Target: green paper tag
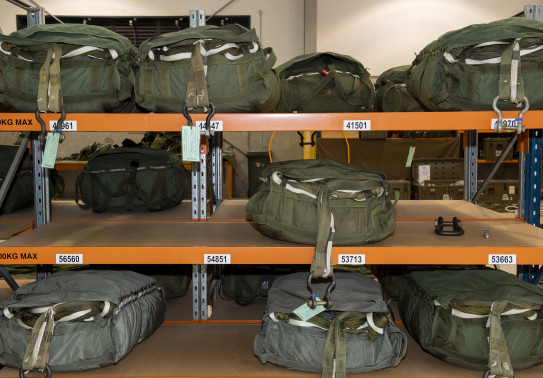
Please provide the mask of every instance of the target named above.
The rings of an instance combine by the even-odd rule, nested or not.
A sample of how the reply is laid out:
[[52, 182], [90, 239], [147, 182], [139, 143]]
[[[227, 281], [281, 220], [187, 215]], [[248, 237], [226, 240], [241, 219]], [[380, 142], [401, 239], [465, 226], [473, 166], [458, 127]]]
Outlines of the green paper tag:
[[405, 167], [411, 167], [412, 165], [412, 163], [415, 152], [416, 147], [415, 146], [411, 146], [409, 150], [408, 156], [406, 162]]
[[[325, 311], [325, 307], [322, 305], [317, 305], [315, 309], [313, 309], [306, 304], [308, 303], [304, 303], [299, 307], [292, 312], [297, 315], [301, 320], [306, 321], [317, 315], [322, 312]], [[316, 300], [320, 302], [320, 300], [317, 296]]]
[[186, 126], [182, 126], [182, 160], [189, 162], [199, 162], [200, 154], [200, 131], [198, 127]]
[[42, 167], [46, 168], [53, 169], [55, 165], [56, 158], [59, 142], [60, 137], [60, 133], [54, 132], [48, 132], [47, 134], [45, 148], [43, 153], [42, 162]]

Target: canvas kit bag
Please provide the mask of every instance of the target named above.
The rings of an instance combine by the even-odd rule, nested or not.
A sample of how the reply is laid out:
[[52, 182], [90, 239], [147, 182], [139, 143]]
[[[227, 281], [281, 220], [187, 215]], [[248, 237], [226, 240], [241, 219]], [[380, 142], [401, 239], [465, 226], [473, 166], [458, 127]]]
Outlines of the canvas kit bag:
[[370, 111], [373, 103], [374, 87], [369, 77], [369, 73], [362, 64], [352, 57], [331, 52], [325, 52], [300, 55], [275, 68], [281, 80], [281, 95], [279, 104], [277, 108], [277, 112], [351, 112]]
[[158, 211], [178, 205], [185, 196], [186, 181], [190, 179], [190, 175], [185, 169], [180, 158], [173, 152], [163, 150], [131, 147], [102, 150], [93, 155], [87, 163], [83, 172], [79, 174], [76, 180], [76, 202], [84, 209], [91, 208], [96, 212]]
[[407, 71], [411, 66], [405, 65], [391, 68], [383, 72], [377, 79], [375, 83], [375, 87], [374, 110], [385, 112], [415, 112], [424, 111], [424, 107], [409, 91], [407, 84]]
[[490, 269], [470, 270], [428, 271], [419, 271], [403, 276], [398, 305], [400, 317], [412, 337], [428, 352], [443, 361], [469, 369], [486, 370], [490, 376], [514, 377], [514, 370], [524, 369], [543, 362], [543, 320], [542, 316], [543, 292], [540, 287], [523, 281], [514, 275], [502, 271]]
[[153, 37], [142, 43], [139, 50], [140, 60], [136, 92], [136, 101], [143, 109], [153, 112], [164, 112], [181, 113], [185, 104], [196, 112], [205, 110], [212, 102], [216, 112], [234, 113], [239, 112], [267, 112], [275, 108], [279, 99], [279, 83], [276, 73], [272, 69], [276, 61], [276, 56], [271, 48], [262, 48], [254, 29], [249, 29], [237, 24], [229, 24], [220, 27], [210, 25], [195, 27]]
[[270, 164], [259, 174], [263, 183], [256, 193], [249, 199], [246, 209], [256, 228], [265, 235], [272, 238], [297, 243], [316, 245], [311, 271], [314, 277], [330, 277], [334, 274], [331, 259], [332, 243], [338, 245], [360, 245], [380, 241], [395, 231], [395, 212], [393, 203], [388, 195], [390, 184], [381, 172], [353, 165], [344, 164], [325, 159], [311, 159], [280, 162]]
[[529, 109], [543, 109], [543, 88], [540, 84], [543, 79], [543, 24], [539, 21], [515, 17], [483, 24], [476, 24], [457, 30], [448, 32], [426, 46], [417, 56], [408, 72], [408, 86], [413, 95], [429, 109], [434, 111], [493, 110], [493, 103], [499, 110]]
[[81, 113], [132, 112], [135, 106], [132, 94], [135, 81], [134, 69], [137, 63], [137, 50], [127, 38], [100, 26], [81, 24], [41, 24], [28, 27], [7, 35], [0, 35], [0, 103], [17, 112], [34, 112], [38, 109], [42, 111], [60, 112], [62, 105], [66, 112]]
[[11, 297], [0, 303], [0, 363], [12, 368], [28, 371], [45, 371], [49, 372], [79, 371], [97, 368], [116, 363], [130, 352], [134, 346], [147, 338], [158, 328], [165, 318], [165, 300], [161, 289], [155, 285], [155, 279], [129, 271], [111, 271], [89, 270], [87, 271], [68, 271], [54, 274], [43, 279], [23, 286], [16, 290]]
[[[383, 299], [380, 285], [373, 279], [358, 273], [348, 272], [337, 272], [333, 307], [309, 318], [302, 318], [294, 311], [301, 306], [308, 306], [307, 302], [310, 294], [307, 287], [307, 273], [301, 272], [277, 278], [270, 290], [261, 328], [254, 341], [254, 353], [262, 363], [270, 362], [286, 368], [322, 374], [323, 378], [344, 377], [348, 374], [363, 373], [398, 365], [406, 353], [407, 343], [406, 337], [395, 324], [387, 304]], [[326, 283], [315, 283], [315, 289], [319, 294], [325, 290]]]

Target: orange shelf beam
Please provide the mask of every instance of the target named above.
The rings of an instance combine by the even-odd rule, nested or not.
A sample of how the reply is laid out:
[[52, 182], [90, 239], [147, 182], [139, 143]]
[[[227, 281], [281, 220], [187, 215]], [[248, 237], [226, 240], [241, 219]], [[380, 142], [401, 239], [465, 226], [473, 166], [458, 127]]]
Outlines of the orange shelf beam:
[[[310, 246], [274, 247], [259, 246], [255, 247], [234, 247], [230, 246], [220, 247], [149, 246], [141, 247], [130, 246], [122, 247], [100, 247], [88, 246], [66, 247], [58, 246], [50, 247], [46, 246], [40, 247], [19, 246], [15, 247], [0, 247], [1, 264], [56, 264], [56, 254], [82, 254], [82, 264], [204, 264], [204, 254], [231, 254], [231, 264], [311, 264], [314, 248]], [[482, 246], [464, 247], [460, 248], [442, 246], [438, 248], [434, 246], [425, 247], [401, 246], [374, 246], [338, 247], [332, 249], [332, 260], [334, 264], [338, 263], [338, 254], [364, 254], [366, 264], [427, 264], [446, 265], [451, 264], [484, 265], [488, 264], [490, 254], [515, 254], [517, 264], [532, 265], [543, 265], [543, 255], [541, 247]]]
[[[308, 131], [312, 130], [333, 131], [344, 131], [344, 121], [370, 121], [372, 131], [399, 130], [472, 130], [491, 131], [491, 120], [495, 118], [497, 113], [490, 111], [468, 112], [415, 112], [381, 113], [377, 112], [359, 113], [247, 113], [240, 114], [224, 113], [215, 114], [212, 121], [223, 121], [223, 131]], [[66, 122], [75, 121], [76, 131], [85, 132], [135, 132], [158, 131], [179, 131], [187, 122], [182, 114], [104, 114], [72, 113], [66, 115]], [[40, 131], [40, 126], [33, 113], [0, 113], [0, 131]], [[543, 128], [543, 111], [528, 111], [524, 117], [524, 123], [527, 129]], [[47, 113], [41, 116], [47, 126], [53, 121], [57, 121], [60, 115]], [[205, 120], [207, 114], [191, 114], [194, 123]], [[516, 118], [519, 113], [512, 111], [505, 111], [502, 118]]]

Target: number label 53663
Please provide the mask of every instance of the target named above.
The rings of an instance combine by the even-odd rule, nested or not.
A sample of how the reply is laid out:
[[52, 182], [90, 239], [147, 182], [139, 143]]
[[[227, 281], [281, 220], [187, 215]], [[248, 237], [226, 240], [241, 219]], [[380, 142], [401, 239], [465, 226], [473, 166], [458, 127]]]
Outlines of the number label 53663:
[[490, 254], [488, 264], [492, 265], [497, 264], [516, 264], [516, 255], [514, 254]]

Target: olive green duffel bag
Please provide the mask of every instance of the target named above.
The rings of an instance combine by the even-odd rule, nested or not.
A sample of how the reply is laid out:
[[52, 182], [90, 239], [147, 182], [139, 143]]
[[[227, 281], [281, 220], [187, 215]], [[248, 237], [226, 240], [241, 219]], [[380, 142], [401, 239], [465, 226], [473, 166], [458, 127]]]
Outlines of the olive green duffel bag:
[[79, 371], [97, 368], [114, 364], [127, 355], [135, 345], [146, 339], [160, 326], [164, 319], [166, 306], [162, 289], [157, 287], [154, 279], [134, 272], [126, 271], [112, 271], [89, 270], [60, 272], [21, 287], [14, 292], [12, 296], [0, 304], [0, 364], [24, 371]]
[[[364, 373], [398, 365], [406, 353], [407, 341], [405, 334], [396, 326], [379, 284], [371, 278], [355, 272], [337, 272], [332, 308], [305, 318], [305, 311], [300, 312], [296, 309], [308, 307], [309, 293], [307, 285], [307, 273], [301, 272], [277, 278], [270, 290], [261, 328], [254, 341], [254, 353], [262, 363], [270, 362], [282, 367], [321, 374], [323, 378], [344, 377], [348, 374]], [[326, 288], [326, 283], [315, 283], [314, 291], [322, 295]]]
[[394, 232], [396, 220], [394, 206], [389, 196], [390, 184], [383, 173], [358, 166], [340, 163], [325, 159], [283, 161], [270, 164], [259, 174], [263, 183], [257, 192], [249, 200], [246, 209], [258, 230], [269, 237], [292, 242], [315, 245], [315, 259], [312, 268], [315, 277], [328, 277], [332, 275], [331, 249], [332, 243], [338, 245], [360, 245], [380, 241]]
[[401, 278], [401, 288], [398, 305], [400, 316], [408, 331], [424, 350], [448, 363], [476, 370], [489, 370], [489, 376], [514, 377], [514, 370], [527, 368], [543, 362], [543, 292], [540, 287], [523, 281], [514, 275], [502, 271], [490, 269], [471, 270], [425, 271], [413, 272]]
[[271, 48], [262, 48], [254, 29], [250, 30], [238, 24], [230, 24], [219, 27], [210, 25], [186, 29], [153, 37], [143, 42], [139, 49], [140, 59], [140, 69], [137, 76], [136, 101], [144, 110], [165, 113], [169, 112], [180, 113], [186, 103], [188, 108], [197, 112], [213, 103], [216, 112], [234, 113], [239, 112], [266, 112], [275, 108], [279, 99], [279, 81], [273, 67], [277, 58]]
[[277, 112], [351, 112], [370, 111], [373, 104], [374, 87], [369, 78], [369, 73], [362, 64], [352, 57], [331, 52], [325, 52], [300, 55], [275, 68], [281, 80], [281, 96]]
[[[157, 149], [129, 147], [102, 150], [93, 155], [87, 163], [83, 172], [78, 175], [75, 185], [76, 194], [75, 199], [81, 208], [87, 209], [91, 208], [96, 212], [159, 211], [178, 205], [186, 195], [186, 191], [191, 187], [186, 184], [190, 181], [190, 175], [185, 169], [180, 158], [173, 152]], [[78, 203], [81, 197], [82, 204]]]
[[135, 80], [134, 70], [137, 63], [137, 50], [127, 38], [103, 27], [83, 24], [49, 24], [31, 26], [8, 35], [0, 35], [0, 102], [12, 111], [23, 112], [47, 111], [60, 112], [62, 105], [67, 112], [82, 113], [127, 112], [134, 111], [135, 105], [132, 94]]
[[540, 84], [543, 79], [543, 23], [535, 20], [515, 17], [484, 24], [476, 24], [457, 30], [446, 33], [426, 46], [417, 56], [407, 73], [409, 91], [430, 110], [445, 111], [470, 110], [492, 110], [494, 102], [500, 110], [512, 110], [526, 107], [528, 101], [530, 109], [543, 109], [543, 88]]
[[405, 65], [391, 68], [383, 72], [377, 79], [375, 83], [375, 87], [374, 110], [385, 112], [417, 112], [425, 110], [422, 104], [410, 93], [406, 83], [407, 79], [407, 71], [411, 66]]

